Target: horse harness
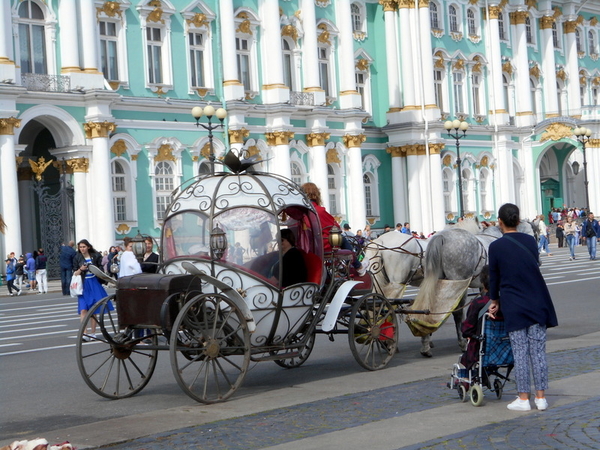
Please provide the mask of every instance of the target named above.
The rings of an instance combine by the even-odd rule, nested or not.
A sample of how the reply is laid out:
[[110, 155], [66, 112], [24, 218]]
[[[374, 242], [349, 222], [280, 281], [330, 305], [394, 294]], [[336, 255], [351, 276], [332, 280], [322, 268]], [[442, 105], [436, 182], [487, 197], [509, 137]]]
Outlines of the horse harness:
[[[420, 268], [422, 271], [422, 263], [424, 256], [424, 249], [418, 238], [411, 236], [402, 245], [395, 247], [386, 247], [372, 241], [367, 244], [367, 247], [376, 247], [376, 252], [373, 258], [382, 258], [379, 254], [380, 251], [391, 251], [406, 254], [415, 257], [419, 259], [419, 263], [416, 270], [412, 270], [410, 271], [406, 280], [401, 284], [409, 285], [415, 274]], [[420, 250], [418, 253], [412, 252], [403, 247], [412, 240], [416, 240]], [[390, 279], [383, 264], [380, 264], [382, 268], [376, 268], [375, 273], [382, 272], [385, 279], [389, 284]]]

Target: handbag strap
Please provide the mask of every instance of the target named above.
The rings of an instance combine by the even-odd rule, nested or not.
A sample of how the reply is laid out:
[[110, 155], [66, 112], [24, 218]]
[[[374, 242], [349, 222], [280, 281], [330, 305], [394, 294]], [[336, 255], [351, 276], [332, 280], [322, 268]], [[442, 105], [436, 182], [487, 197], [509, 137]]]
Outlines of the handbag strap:
[[535, 257], [531, 251], [520, 242], [507, 234], [504, 234], [504, 237], [516, 244], [520, 247], [525, 250], [527, 254], [529, 254], [533, 257], [535, 261], [538, 266], [540, 265], [539, 259]]

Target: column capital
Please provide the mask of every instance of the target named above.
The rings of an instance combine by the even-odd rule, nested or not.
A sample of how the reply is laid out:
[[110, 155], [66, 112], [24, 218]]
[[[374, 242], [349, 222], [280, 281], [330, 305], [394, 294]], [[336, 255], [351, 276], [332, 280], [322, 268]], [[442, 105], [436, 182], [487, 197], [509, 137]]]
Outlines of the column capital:
[[0, 135], [14, 135], [14, 128], [20, 128], [21, 120], [14, 117], [9, 118], [0, 118]]
[[250, 131], [245, 128], [240, 128], [242, 129], [229, 129], [228, 131], [230, 144], [242, 144], [244, 143], [244, 139], [249, 137], [250, 133]]
[[265, 135], [268, 145], [270, 146], [289, 145], [289, 140], [294, 137], [295, 133], [290, 131], [277, 131], [273, 132], [266, 132]]
[[398, 0], [379, 0], [379, 4], [383, 6], [384, 12], [391, 12], [395, 11], [398, 7]]
[[321, 133], [310, 133], [306, 135], [306, 139], [308, 147], [324, 146], [326, 140], [330, 139], [330, 133], [326, 133], [325, 132]]
[[578, 25], [577, 21], [567, 21], [563, 23], [563, 29], [565, 34], [571, 33], [575, 33], [576, 29]]
[[587, 146], [589, 148], [600, 148], [600, 139], [589, 139]]
[[441, 154], [441, 151], [444, 150], [446, 144], [444, 143], [434, 143], [429, 145], [429, 151], [430, 155]]
[[348, 148], [360, 148], [362, 143], [366, 141], [366, 134], [362, 134], [354, 135], [347, 134], [342, 137], [342, 138], [344, 145]]
[[487, 16], [491, 19], [495, 19], [496, 20], [498, 19], [501, 12], [502, 12], [502, 8], [497, 5], [493, 5], [488, 7], [488, 12]]
[[70, 159], [65, 161], [70, 170], [74, 173], [88, 173], [89, 169], [89, 159], [84, 157]]
[[86, 134], [86, 139], [103, 138], [107, 138], [111, 132], [115, 131], [117, 127], [114, 122], [103, 121], [105, 122], [88, 122], [83, 124], [84, 130]]
[[529, 15], [528, 11], [514, 11], [516, 12], [512, 12], [509, 14], [510, 20], [510, 24], [513, 25], [524, 25], [526, 22], [526, 20]]
[[390, 146], [386, 148], [386, 152], [391, 155], [392, 158], [397, 157], [401, 157], [405, 156], [405, 152], [402, 147], [395, 146]]
[[540, 23], [540, 29], [552, 29], [552, 25], [553, 25], [555, 21], [555, 17], [553, 16], [544, 16], [539, 19]]

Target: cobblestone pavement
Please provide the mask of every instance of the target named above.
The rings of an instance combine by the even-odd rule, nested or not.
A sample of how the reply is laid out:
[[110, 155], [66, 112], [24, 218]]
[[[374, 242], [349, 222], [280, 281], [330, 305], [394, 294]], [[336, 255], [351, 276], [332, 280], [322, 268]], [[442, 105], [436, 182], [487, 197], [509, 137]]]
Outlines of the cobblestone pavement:
[[[153, 435], [124, 443], [101, 447], [112, 450], [215, 449], [242, 450], [257, 449], [342, 430], [451, 404], [458, 401], [456, 393], [446, 388], [448, 377], [437, 377], [288, 407]], [[597, 398], [549, 409], [544, 412], [484, 426], [405, 448], [410, 449], [440, 449], [489, 448], [494, 449], [553, 448], [600, 448], [600, 411]], [[600, 347], [589, 347], [572, 350], [560, 351], [548, 354], [550, 380], [559, 380], [575, 375], [592, 372], [600, 369]], [[506, 390], [514, 394], [514, 385], [507, 384]]]

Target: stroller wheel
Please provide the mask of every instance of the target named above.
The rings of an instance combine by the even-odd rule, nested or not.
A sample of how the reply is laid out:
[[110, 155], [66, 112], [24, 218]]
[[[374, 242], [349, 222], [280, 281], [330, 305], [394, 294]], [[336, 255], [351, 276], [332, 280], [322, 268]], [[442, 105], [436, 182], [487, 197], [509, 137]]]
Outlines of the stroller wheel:
[[496, 394], [497, 399], [499, 400], [502, 398], [502, 394], [503, 388], [502, 383], [500, 379], [496, 378], [494, 381], [494, 390]]
[[462, 403], [467, 401], [467, 391], [463, 383], [462, 383], [457, 386], [458, 395]]
[[471, 387], [470, 392], [471, 403], [475, 406], [480, 406], [483, 402], [483, 393], [482, 386], [478, 384], [476, 384]]

